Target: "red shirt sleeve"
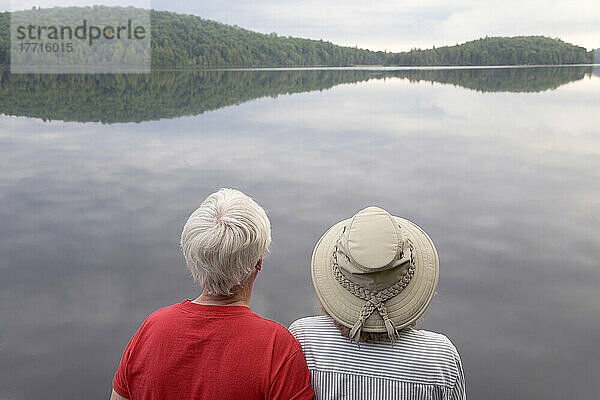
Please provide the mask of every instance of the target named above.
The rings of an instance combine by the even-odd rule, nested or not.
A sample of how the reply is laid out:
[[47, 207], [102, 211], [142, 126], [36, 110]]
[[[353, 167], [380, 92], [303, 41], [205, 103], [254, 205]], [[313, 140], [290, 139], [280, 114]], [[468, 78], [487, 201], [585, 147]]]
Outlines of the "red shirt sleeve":
[[130, 355], [135, 344], [138, 340], [140, 333], [146, 324], [146, 320], [134, 335], [129, 342], [125, 350], [121, 360], [117, 371], [114, 377], [112, 384], [113, 389], [121, 396], [125, 398], [130, 399], [129, 387], [127, 377], [127, 367]]
[[130, 399], [130, 395], [129, 393], [126, 373], [128, 360], [131, 350], [133, 339], [133, 337], [127, 346], [125, 351], [120, 362], [118, 369], [114, 377], [112, 384], [113, 389], [121, 396]]
[[309, 372], [304, 355], [299, 348], [284, 362], [275, 376], [272, 383], [269, 391], [268, 400], [308, 400], [314, 398], [314, 392], [310, 385]]

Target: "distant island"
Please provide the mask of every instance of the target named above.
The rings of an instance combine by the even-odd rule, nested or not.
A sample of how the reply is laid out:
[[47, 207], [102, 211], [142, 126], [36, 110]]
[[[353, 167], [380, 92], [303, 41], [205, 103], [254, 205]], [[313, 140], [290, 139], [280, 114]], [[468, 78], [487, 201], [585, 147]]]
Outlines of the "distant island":
[[[327, 41], [278, 36], [274, 33], [264, 34], [204, 19], [197, 16], [151, 10], [152, 66], [158, 68], [215, 67], [284, 67], [373, 65], [396, 66], [463, 66], [587, 64], [594, 62], [594, 53], [598, 61], [598, 50], [588, 52], [585, 48], [567, 43], [559, 39], [540, 36], [488, 37], [453, 46], [447, 46], [422, 50], [417, 48], [407, 52], [395, 52], [376, 51], [336, 45]], [[10, 34], [10, 12], [2, 12], [0, 16], [0, 64], [6, 65], [10, 64], [9, 38]], [[93, 6], [106, 14], [122, 15], [134, 9], [130, 7]], [[37, 10], [46, 20], [50, 20], [65, 9], [51, 8]], [[69, 7], [75, 17], [86, 7]]]

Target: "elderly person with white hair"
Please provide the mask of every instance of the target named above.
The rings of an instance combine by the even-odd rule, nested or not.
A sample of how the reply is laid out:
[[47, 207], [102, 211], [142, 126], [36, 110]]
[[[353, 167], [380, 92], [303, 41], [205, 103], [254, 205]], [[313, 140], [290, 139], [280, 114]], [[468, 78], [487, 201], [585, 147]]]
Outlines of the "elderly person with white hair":
[[198, 298], [160, 309], [148, 317], [127, 345], [113, 382], [111, 400], [122, 399], [257, 399], [303, 400], [312, 398], [314, 393], [309, 383], [309, 372], [299, 343], [283, 326], [254, 314], [249, 307], [253, 283], [262, 267], [263, 258], [270, 244], [270, 223], [263, 209], [250, 198], [239, 191], [231, 189], [222, 189], [209, 196], [189, 218], [183, 230], [181, 243], [187, 264], [194, 278], [204, 289]]

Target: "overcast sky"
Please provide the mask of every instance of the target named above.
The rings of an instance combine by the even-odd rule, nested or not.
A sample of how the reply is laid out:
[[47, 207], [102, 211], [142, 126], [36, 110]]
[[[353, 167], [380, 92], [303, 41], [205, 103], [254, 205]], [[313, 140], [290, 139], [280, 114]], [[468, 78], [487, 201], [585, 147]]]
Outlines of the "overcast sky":
[[[366, 2], [362, 0], [338, 1], [308, 0], [290, 1], [264, 0], [242, 1], [220, 0], [127, 0], [123, 1], [111, 0], [102, 1], [86, 0], [13, 0], [13, 9], [21, 9], [36, 6], [44, 7], [93, 4], [151, 6], [156, 9], [187, 13], [265, 33], [275, 32], [281, 35], [327, 40], [338, 44], [380, 50], [397, 51], [408, 50], [413, 47], [428, 48], [434, 46], [451, 45], [486, 36], [543, 35], [557, 38], [592, 49], [600, 47], [600, 0], [453, 0], [380, 0], [376, 2]], [[11, 10], [11, 0], [0, 0], [0, 9]]]

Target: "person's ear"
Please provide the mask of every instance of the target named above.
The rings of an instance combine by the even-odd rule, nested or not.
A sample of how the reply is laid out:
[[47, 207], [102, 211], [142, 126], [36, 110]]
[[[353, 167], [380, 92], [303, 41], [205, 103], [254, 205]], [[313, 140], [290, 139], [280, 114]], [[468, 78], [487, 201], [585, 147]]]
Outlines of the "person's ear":
[[259, 271], [263, 268], [262, 267], [263, 260], [264, 259], [260, 258], [257, 263], [256, 266], [256, 270]]

